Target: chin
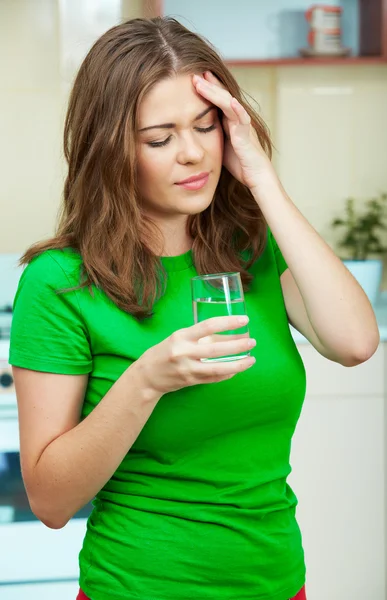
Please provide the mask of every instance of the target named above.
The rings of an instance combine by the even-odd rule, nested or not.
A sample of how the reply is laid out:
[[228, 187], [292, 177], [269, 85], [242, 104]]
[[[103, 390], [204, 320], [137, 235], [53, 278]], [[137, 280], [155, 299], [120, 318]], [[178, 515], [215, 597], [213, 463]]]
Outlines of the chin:
[[191, 198], [189, 202], [185, 203], [184, 210], [185, 214], [197, 214], [206, 210], [211, 204], [213, 200], [213, 196], [211, 197], [206, 196], [205, 198]]

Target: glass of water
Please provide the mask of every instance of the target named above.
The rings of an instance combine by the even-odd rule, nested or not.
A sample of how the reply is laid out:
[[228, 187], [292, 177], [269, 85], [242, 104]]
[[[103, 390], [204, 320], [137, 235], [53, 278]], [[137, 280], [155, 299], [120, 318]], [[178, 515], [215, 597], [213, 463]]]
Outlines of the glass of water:
[[[239, 272], [232, 272], [228, 273], [221, 273], [202, 275], [191, 278], [191, 282], [193, 309], [194, 322], [197, 323], [216, 316], [222, 316], [247, 315], [246, 310], [242, 283]], [[198, 342], [204, 344], [209, 342], [228, 341], [249, 337], [249, 331], [248, 324], [237, 329], [223, 332], [202, 338]], [[242, 359], [250, 355], [249, 350], [244, 352], [215, 358], [205, 358], [199, 359], [203, 362], [207, 362], [232, 361]]]

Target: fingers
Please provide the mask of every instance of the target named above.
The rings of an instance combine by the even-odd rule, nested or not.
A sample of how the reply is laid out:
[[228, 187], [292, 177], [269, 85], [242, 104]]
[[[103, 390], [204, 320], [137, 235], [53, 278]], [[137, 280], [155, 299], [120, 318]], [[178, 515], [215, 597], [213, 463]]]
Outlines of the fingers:
[[[250, 351], [256, 344], [255, 340], [248, 337], [232, 341], [221, 341], [214, 343], [198, 344], [193, 346], [190, 352], [190, 358], [196, 359], [215, 358], [234, 355]], [[219, 337], [225, 337], [224, 335]]]
[[219, 79], [210, 71], [207, 71], [203, 73], [203, 77], [208, 81], [214, 84], [214, 85], [218, 85], [221, 88], [225, 90], [226, 90], [225, 86], [221, 83]]
[[210, 71], [206, 71], [203, 76], [193, 75], [193, 82], [198, 92], [221, 109], [228, 119], [238, 122], [243, 125], [251, 125], [251, 120], [250, 115], [238, 100], [232, 96], [224, 86]]
[[217, 379], [233, 375], [242, 372], [246, 370], [255, 364], [256, 360], [254, 357], [248, 357], [234, 361], [208, 363], [210, 362], [199, 362], [192, 373], [196, 376], [196, 378], [206, 381], [208, 379]]
[[231, 102], [232, 96], [225, 88], [215, 84], [197, 75], [193, 75], [193, 82], [197, 91], [208, 100], [220, 108], [226, 116], [226, 117], [232, 121], [240, 121], [236, 113], [231, 106]]
[[238, 115], [240, 123], [243, 125], [250, 125], [251, 121], [250, 115], [249, 115], [245, 109], [234, 96], [231, 100], [231, 106], [237, 115]]
[[200, 322], [188, 328], [177, 331], [174, 335], [183, 335], [187, 341], [196, 342], [205, 337], [219, 332], [233, 330], [246, 326], [249, 320], [248, 316], [221, 316], [219, 317], [213, 317]]

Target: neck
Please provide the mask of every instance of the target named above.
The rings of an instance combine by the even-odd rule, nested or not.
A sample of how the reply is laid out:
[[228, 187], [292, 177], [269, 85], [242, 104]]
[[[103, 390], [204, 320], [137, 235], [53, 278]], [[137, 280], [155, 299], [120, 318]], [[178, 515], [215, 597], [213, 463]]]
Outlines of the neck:
[[161, 256], [177, 256], [187, 252], [192, 248], [193, 243], [193, 239], [187, 239], [178, 243], [174, 240], [166, 241], [162, 249]]

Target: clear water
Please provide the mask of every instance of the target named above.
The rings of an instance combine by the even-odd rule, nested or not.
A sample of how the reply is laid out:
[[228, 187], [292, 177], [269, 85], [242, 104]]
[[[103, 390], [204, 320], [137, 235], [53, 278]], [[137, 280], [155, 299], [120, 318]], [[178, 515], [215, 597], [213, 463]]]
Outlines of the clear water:
[[[246, 310], [244, 299], [233, 300], [229, 303], [224, 300], [214, 300], [210, 298], [199, 299], [193, 301], [193, 306], [194, 322], [197, 323], [213, 317], [223, 316], [246, 315]], [[204, 344], [209, 342], [228, 341], [249, 337], [249, 331], [248, 324], [237, 329], [229, 330], [203, 338], [198, 342]], [[245, 352], [214, 358], [204, 358], [200, 360], [203, 362], [218, 362], [239, 360], [249, 356], [250, 352], [245, 350]]]

